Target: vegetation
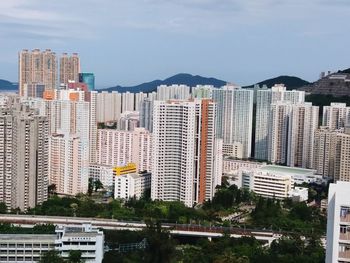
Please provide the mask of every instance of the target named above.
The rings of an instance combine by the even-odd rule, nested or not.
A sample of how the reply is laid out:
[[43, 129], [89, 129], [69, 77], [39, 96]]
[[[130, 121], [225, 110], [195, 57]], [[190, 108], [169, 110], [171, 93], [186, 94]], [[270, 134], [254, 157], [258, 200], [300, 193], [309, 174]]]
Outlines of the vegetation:
[[309, 236], [309, 235], [318, 234], [320, 235], [325, 233], [326, 225], [326, 219], [324, 215], [322, 215], [319, 209], [315, 207], [308, 207], [305, 202], [297, 203], [293, 203], [290, 199], [283, 202], [276, 200], [259, 198], [255, 208], [251, 214], [251, 219], [250, 223], [255, 227], [285, 231], [292, 231], [295, 233], [299, 232], [301, 234]]
[[[148, 193], [138, 200], [133, 198], [129, 200], [114, 200], [105, 203], [93, 201], [100, 192], [90, 195], [79, 195], [73, 198], [65, 197], [61, 198], [54, 195], [41, 205], [29, 210], [28, 214], [112, 218], [122, 220], [143, 220], [149, 226], [141, 232], [119, 231], [105, 231], [106, 237], [106, 244], [111, 250], [105, 254], [104, 262], [162, 262], [166, 263], [181, 262], [219, 262], [320, 262], [324, 262], [324, 251], [319, 241], [321, 235], [325, 235], [326, 219], [317, 208], [308, 206], [305, 202], [295, 203], [288, 199], [284, 200], [267, 199], [257, 196], [246, 189], [239, 189], [235, 186], [229, 186], [224, 179], [222, 186], [218, 187], [213, 200], [191, 208], [180, 202], [166, 202], [154, 200], [150, 200]], [[226, 236], [211, 241], [199, 238], [193, 242], [188, 239], [184, 242], [173, 238], [161, 226], [161, 222], [202, 224], [203, 225], [234, 225], [247, 228], [267, 229], [284, 231], [284, 238], [274, 242], [270, 247], [266, 247], [252, 237], [246, 237], [237, 239]], [[123, 244], [141, 242], [145, 237], [147, 241], [147, 248], [143, 250], [137, 250], [126, 252], [117, 252], [118, 247]], [[322, 199], [327, 195], [326, 186], [308, 185], [314, 200]], [[244, 221], [240, 222], [230, 215], [243, 214]], [[71, 262], [79, 262], [76, 256]], [[92, 191], [97, 190], [93, 186]]]
[[81, 259], [82, 253], [82, 252], [78, 250], [74, 250], [70, 251], [69, 256], [67, 260], [65, 260], [60, 256], [59, 252], [54, 250], [50, 250], [50, 251], [43, 253], [39, 262], [40, 263], [78, 263], [83, 262], [82, 257]]
[[52, 250], [49, 251], [44, 253], [43, 253], [39, 262], [40, 263], [63, 263], [65, 262], [59, 254], [58, 251]]
[[336, 97], [332, 95], [316, 94], [309, 94], [311, 95], [307, 95], [305, 99], [308, 102], [313, 102], [311, 103], [315, 106], [319, 106], [320, 112], [320, 116], [322, 116], [323, 112], [323, 106], [328, 106], [333, 102], [335, 102], [346, 103], [349, 107], [350, 103], [350, 96], [344, 96]]
[[[80, 195], [73, 198], [53, 196], [41, 205], [29, 210], [28, 214], [59, 216], [68, 216], [110, 218], [129, 221], [150, 220], [154, 220], [162, 222], [185, 224], [189, 223], [207, 225], [211, 224], [222, 225], [233, 224], [244, 225], [248, 228], [262, 228], [287, 231], [299, 232], [306, 235], [309, 235], [316, 232], [320, 234], [325, 233], [326, 225], [326, 219], [324, 215], [320, 213], [319, 209], [314, 207], [309, 207], [305, 202], [299, 203], [295, 203], [290, 200], [277, 200], [258, 197], [253, 193], [244, 188], [239, 189], [234, 185], [230, 186], [224, 181], [222, 186], [218, 187], [214, 199], [194, 208], [186, 207], [182, 202], [167, 202], [150, 200], [148, 194], [138, 200], [134, 198], [126, 201], [120, 200], [113, 200], [107, 203], [97, 203], [90, 197], [86, 195]], [[326, 186], [310, 185], [309, 185], [311, 197], [318, 200], [327, 197]], [[227, 222], [223, 222], [223, 218], [234, 214], [242, 215], [244, 222], [238, 223], [238, 221], [232, 218]]]
[[[297, 77], [291, 76], [280, 76], [278, 77], [277, 77], [265, 80], [258, 83], [257, 83], [261, 88], [264, 84], [265, 85], [269, 88], [270, 88], [274, 85], [283, 83], [289, 90], [301, 88], [301, 87], [306, 86], [310, 84], [310, 82], [304, 80]], [[253, 88], [253, 85], [245, 87], [246, 88]]]
[[4, 202], [0, 202], [0, 214], [6, 214], [7, 212], [7, 207], [5, 203]]
[[82, 195], [74, 198], [66, 197], [61, 198], [57, 196], [54, 196], [50, 198], [42, 204], [28, 210], [27, 214], [58, 216], [98, 217], [103, 218], [111, 218], [123, 220], [141, 220], [149, 218], [158, 219], [162, 221], [184, 223], [188, 223], [191, 221], [196, 221], [210, 220], [202, 209], [194, 209], [186, 207], [182, 202], [174, 202], [152, 201], [145, 199], [138, 200], [134, 199], [124, 202], [121, 200], [114, 200], [108, 203], [97, 203], [87, 196]]
[[[245, 263], [254, 262], [264, 263], [273, 262], [297, 263], [302, 262], [319, 263], [324, 262], [325, 255], [324, 250], [319, 241], [318, 237], [312, 236], [304, 239], [294, 235], [287, 236], [277, 241], [273, 241], [270, 247], [263, 246], [259, 241], [252, 237], [232, 238], [227, 235], [210, 241], [204, 238], [200, 238], [192, 244], [180, 244], [155, 224], [139, 234], [133, 242], [137, 242], [144, 237], [148, 237], [149, 247], [144, 251], [133, 251], [126, 253], [120, 253], [113, 251], [106, 253], [103, 261], [104, 263], [121, 262], [153, 262], [176, 263], [209, 263], [213, 262], [220, 263], [228, 262], [232, 263], [239, 262]], [[119, 232], [113, 236], [117, 237]], [[127, 238], [128, 242], [132, 241]], [[126, 236], [124, 231], [123, 235]]]
[[68, 262], [73, 263], [78, 263], [82, 262], [82, 252], [79, 250], [71, 250], [69, 253]]
[[25, 228], [17, 226], [15, 226], [9, 223], [0, 223], [0, 234], [54, 234], [55, 232], [55, 226], [51, 224], [38, 224], [36, 225], [32, 228]]

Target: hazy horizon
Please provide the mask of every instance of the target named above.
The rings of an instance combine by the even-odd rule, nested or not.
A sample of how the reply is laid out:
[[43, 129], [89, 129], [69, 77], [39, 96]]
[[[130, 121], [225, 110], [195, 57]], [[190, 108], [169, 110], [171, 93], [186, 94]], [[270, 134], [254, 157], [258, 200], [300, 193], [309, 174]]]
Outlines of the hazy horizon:
[[252, 84], [263, 80], [281, 75], [296, 76], [309, 81], [315, 81], [321, 71], [333, 71], [350, 67], [348, 47], [350, 43], [350, 38], [344, 30], [350, 10], [350, 2], [343, 0], [315, 0], [311, 1], [289, 0], [138, 0], [131, 1], [111, 0], [60, 1], [26, 0], [0, 1], [0, 34], [2, 38], [0, 45], [0, 78], [17, 82], [18, 66], [18, 51], [23, 49], [50, 48], [59, 55], [64, 52], [78, 52], [81, 59], [82, 71], [94, 72], [96, 77], [96, 86], [100, 88], [118, 85], [130, 86], [158, 79], [163, 79], [182, 72], [220, 79], [242, 85]]

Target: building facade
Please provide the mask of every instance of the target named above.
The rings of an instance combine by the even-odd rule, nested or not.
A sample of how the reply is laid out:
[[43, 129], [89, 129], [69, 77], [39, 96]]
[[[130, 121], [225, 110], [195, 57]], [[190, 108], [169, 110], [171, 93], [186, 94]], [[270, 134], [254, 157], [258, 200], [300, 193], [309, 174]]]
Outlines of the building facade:
[[331, 105], [329, 106], [324, 106], [323, 109], [323, 113], [322, 126], [326, 126], [327, 127], [331, 130], [335, 130], [343, 128], [347, 125], [349, 124], [350, 126], [350, 107], [347, 107], [345, 103], [331, 103]]
[[241, 143], [243, 150], [243, 158], [247, 158], [251, 157], [252, 128], [253, 122], [253, 92], [254, 91], [240, 88], [241, 87], [230, 85], [232, 86], [225, 86], [220, 89], [215, 89], [212, 91], [213, 101], [217, 103], [216, 130], [216, 138], [222, 138], [224, 144], [228, 144]]
[[21, 262], [28, 263], [39, 262], [43, 253], [53, 250], [58, 251], [62, 258], [67, 260], [69, 257], [69, 252], [72, 250], [78, 250], [82, 252], [82, 260], [87, 263], [102, 263], [104, 252], [104, 236], [103, 232], [93, 227], [89, 224], [84, 224], [80, 226], [76, 225], [58, 226], [56, 227], [55, 234], [0, 234], [0, 262], [10, 262], [14, 263]]
[[116, 166], [126, 164], [131, 162], [136, 164], [139, 171], [151, 171], [152, 167], [152, 134], [144, 128], [137, 128], [133, 131], [124, 131], [109, 129], [98, 129], [98, 163], [100, 164]]
[[275, 85], [270, 89], [265, 88], [256, 90], [256, 118], [255, 141], [255, 147], [254, 158], [261, 160], [268, 160], [268, 156], [269, 132], [269, 127], [271, 115], [271, 105], [276, 103], [280, 101], [288, 102], [292, 104], [296, 104], [303, 103], [305, 99], [305, 91], [295, 91], [297, 90], [288, 91], [284, 85]]
[[17, 104], [15, 108], [0, 109], [0, 202], [4, 202], [8, 209], [15, 208], [19, 208], [23, 211], [36, 206], [47, 200], [48, 195], [47, 191], [48, 183], [48, 122], [46, 117], [37, 115], [36, 111], [32, 110], [26, 105]]
[[56, 88], [57, 82], [57, 61], [56, 54], [49, 49], [47, 49], [44, 51], [40, 51], [39, 49], [35, 49], [31, 51], [25, 49], [19, 52], [19, 92], [20, 96], [24, 96], [24, 85], [39, 84], [45, 85], [45, 90], [52, 90]]
[[132, 173], [121, 175], [115, 177], [115, 183], [114, 198], [118, 198], [127, 199], [132, 198], [134, 197], [138, 199], [141, 198], [145, 191], [150, 190], [151, 186], [151, 173], [145, 172], [147, 173]]
[[168, 201], [182, 201], [186, 206], [191, 206], [195, 203], [202, 203], [206, 200], [211, 199], [214, 194], [215, 188], [221, 174], [215, 174], [215, 163], [214, 153], [216, 152], [215, 145], [215, 109], [216, 105], [210, 100], [177, 101], [154, 101], [153, 128], [152, 182], [151, 193], [152, 199], [156, 199]]
[[69, 82], [73, 82], [77, 83], [79, 82], [80, 64], [80, 59], [77, 53], [73, 53], [70, 57], [67, 53], [63, 53], [61, 57], [60, 58], [60, 79], [59, 83], [62, 84], [68, 84]]
[[349, 245], [350, 237], [350, 198], [349, 193], [350, 183], [346, 182], [338, 181], [339, 182], [330, 184], [329, 188], [328, 201], [327, 224], [326, 260], [325, 261], [326, 263], [343, 262], [350, 262], [350, 243]]

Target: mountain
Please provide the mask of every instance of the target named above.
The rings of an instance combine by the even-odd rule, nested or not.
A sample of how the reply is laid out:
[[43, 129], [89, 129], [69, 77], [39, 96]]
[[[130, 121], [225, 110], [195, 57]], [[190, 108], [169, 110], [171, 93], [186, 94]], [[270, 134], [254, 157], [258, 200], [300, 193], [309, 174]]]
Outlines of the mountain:
[[183, 73], [178, 74], [163, 80], [156, 80], [149, 82], [144, 83], [139, 85], [126, 87], [120, 86], [110, 87], [112, 88], [101, 89], [98, 91], [112, 91], [125, 92], [127, 91], [136, 93], [137, 92], [151, 92], [156, 90], [157, 86], [162, 85], [182, 84], [187, 85], [191, 87], [198, 85], [212, 85], [215, 87], [220, 87], [226, 84], [228, 82], [214, 78], [208, 78], [197, 75], [196, 76], [189, 74]]
[[[269, 88], [276, 84], [284, 84], [287, 88], [288, 90], [297, 89], [307, 85], [311, 84], [311, 83], [300, 78], [292, 76], [281, 76], [277, 77], [269, 79], [256, 83], [257, 84], [261, 86], [265, 85]], [[245, 86], [244, 88], [251, 88], [255, 85]]]
[[339, 73], [345, 73], [350, 74], [350, 68], [347, 69], [339, 71]]
[[13, 83], [9, 81], [1, 79], [0, 80], [0, 91], [4, 91], [4, 90], [8, 91], [9, 90], [13, 91], [18, 90], [18, 85], [17, 83]]

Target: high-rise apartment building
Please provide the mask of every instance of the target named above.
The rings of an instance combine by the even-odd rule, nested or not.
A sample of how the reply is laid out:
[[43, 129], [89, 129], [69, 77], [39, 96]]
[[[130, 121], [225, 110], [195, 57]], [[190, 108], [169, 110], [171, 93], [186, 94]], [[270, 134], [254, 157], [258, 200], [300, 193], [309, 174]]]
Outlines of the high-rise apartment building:
[[136, 111], [140, 111], [141, 104], [144, 99], [147, 98], [147, 93], [139, 92], [137, 93], [135, 93], [135, 101], [134, 110]]
[[251, 155], [252, 129], [253, 121], [253, 91], [234, 86], [225, 86], [220, 89], [215, 89], [212, 91], [213, 101], [217, 103], [216, 130], [216, 136], [223, 139], [223, 143], [226, 144], [242, 143], [243, 153], [243, 158], [249, 158]]
[[153, 130], [152, 184], [151, 191], [151, 198], [169, 201], [175, 200], [184, 202], [186, 206], [191, 206], [195, 203], [202, 203], [206, 200], [211, 199], [214, 194], [215, 188], [222, 174], [216, 174], [214, 153], [221, 152], [214, 148], [221, 145], [215, 143], [215, 120], [216, 104], [209, 100], [182, 101], [176, 100], [174, 101], [154, 101]]
[[157, 87], [157, 100], [169, 100], [173, 99], [182, 100], [190, 99], [191, 96], [190, 91], [190, 87], [186, 85], [171, 85], [169, 86], [165, 85], [161, 85]]
[[342, 135], [344, 131], [343, 129], [336, 130], [332, 130], [327, 127], [322, 126], [317, 130], [315, 131], [314, 140], [313, 169], [317, 170], [317, 173], [324, 176], [332, 178], [335, 180], [339, 180], [340, 170], [341, 153]]
[[151, 132], [153, 131], [153, 102], [152, 100], [148, 98], [144, 98], [141, 102], [139, 111], [140, 113], [140, 127], [144, 127], [145, 128]]
[[109, 92], [104, 91], [97, 93], [97, 91], [96, 90], [97, 96], [97, 107], [96, 105], [97, 122], [101, 123], [118, 121], [121, 115], [122, 111], [122, 93], [119, 93], [115, 91]]
[[88, 189], [88, 170], [86, 175], [84, 173], [81, 158], [82, 152], [81, 141], [78, 136], [71, 134], [57, 134], [50, 137], [50, 159], [49, 157], [50, 184], [55, 184], [57, 192], [61, 194], [71, 195], [75, 195], [79, 193], [85, 193]]
[[337, 181], [350, 181], [350, 128], [346, 127], [342, 129], [337, 130], [333, 130], [328, 127], [323, 126], [315, 132], [314, 148], [313, 167], [320, 174], [324, 176], [330, 177]]
[[90, 94], [90, 108], [89, 113], [90, 117], [89, 138], [90, 159], [90, 163], [94, 163], [97, 162], [97, 129], [98, 131], [97, 123], [98, 125], [97, 119], [98, 113], [97, 115], [98, 103], [98, 93], [95, 91], [91, 91]]
[[[90, 103], [85, 101], [65, 100], [54, 100], [49, 102], [51, 109], [50, 117], [51, 123], [50, 152], [50, 182], [55, 184], [60, 183], [60, 186], [57, 186], [58, 191], [63, 194], [74, 194], [79, 193], [76, 191], [86, 192], [87, 190], [89, 173], [90, 147], [91, 130], [90, 125]], [[60, 182], [58, 178], [62, 178], [69, 181]], [[59, 157], [60, 152], [66, 153]], [[74, 186], [70, 186], [73, 182]], [[54, 160], [59, 159], [59, 161]]]
[[326, 126], [330, 128], [332, 130], [336, 130], [342, 128], [344, 128], [348, 123], [350, 126], [350, 107], [347, 107], [345, 103], [331, 103], [331, 105], [329, 106], [324, 106], [323, 109], [323, 113], [322, 126]]
[[330, 184], [329, 188], [328, 199], [327, 231], [326, 252], [326, 263], [345, 262], [349, 262], [350, 260], [350, 197], [349, 193], [350, 183], [346, 182], [338, 181], [338, 182]]
[[73, 82], [78, 83], [79, 81], [80, 65], [80, 61], [79, 57], [77, 53], [73, 53], [70, 57], [67, 53], [63, 53], [61, 57], [60, 58], [60, 84], [68, 84], [69, 82]]
[[39, 49], [35, 49], [31, 51], [25, 49], [19, 52], [19, 93], [22, 97], [24, 94], [24, 85], [26, 84], [30, 85], [35, 84], [40, 84], [45, 85], [45, 90], [52, 90], [56, 88], [57, 78], [57, 65], [56, 54], [49, 49], [47, 49], [44, 51], [40, 51]]
[[124, 93], [122, 93], [122, 110], [121, 112], [123, 113], [127, 111], [134, 111], [135, 99], [135, 95], [134, 93], [126, 92]]
[[318, 127], [319, 115], [319, 110], [318, 106], [312, 106], [312, 103], [303, 103], [301, 104], [296, 104], [292, 105], [291, 114], [289, 117], [288, 132], [288, 144], [287, 161], [287, 165], [292, 167], [297, 166], [295, 167], [311, 168], [313, 160], [314, 134]]
[[288, 144], [288, 131], [289, 117], [291, 113], [292, 109], [291, 103], [287, 103], [278, 101], [280, 102], [271, 105], [269, 121], [268, 126], [268, 160], [273, 163], [282, 164], [286, 164], [287, 160]]
[[212, 97], [212, 92], [214, 88], [215, 90], [214, 86], [210, 85], [197, 85], [197, 86], [192, 88], [192, 94], [193, 98], [203, 99], [206, 98], [211, 99]]
[[345, 181], [350, 182], [350, 125], [345, 127], [344, 132], [340, 137], [341, 137], [341, 143], [340, 162], [340, 167], [339, 180], [341, 181]]
[[137, 167], [138, 171], [151, 171], [152, 143], [152, 134], [144, 128], [137, 128], [133, 131], [126, 131], [107, 129], [98, 129], [98, 164], [117, 166], [120, 165], [124, 165], [128, 163], [135, 163]]
[[279, 101], [289, 102], [292, 104], [296, 104], [303, 103], [305, 99], [305, 91], [295, 91], [297, 90], [288, 91], [284, 85], [276, 85], [269, 89], [264, 88], [256, 90], [256, 118], [255, 141], [254, 159], [267, 160], [268, 158], [268, 150], [269, 126], [271, 115], [271, 104], [275, 104]]
[[138, 111], [126, 111], [122, 113], [117, 125], [119, 130], [132, 131], [136, 128], [140, 126], [139, 124], [140, 122], [140, 115]]
[[79, 73], [79, 82], [87, 84], [88, 86], [89, 91], [91, 91], [95, 90], [95, 77], [93, 73]]
[[4, 202], [8, 209], [13, 208], [19, 208], [23, 211], [42, 203], [47, 200], [48, 174], [48, 122], [46, 117], [37, 115], [36, 111], [32, 110], [27, 106], [18, 104], [15, 108], [4, 108], [0, 110], [0, 202]]

